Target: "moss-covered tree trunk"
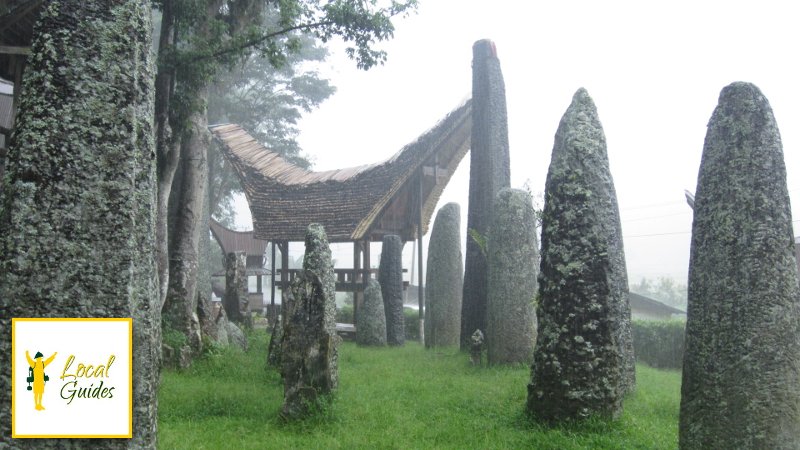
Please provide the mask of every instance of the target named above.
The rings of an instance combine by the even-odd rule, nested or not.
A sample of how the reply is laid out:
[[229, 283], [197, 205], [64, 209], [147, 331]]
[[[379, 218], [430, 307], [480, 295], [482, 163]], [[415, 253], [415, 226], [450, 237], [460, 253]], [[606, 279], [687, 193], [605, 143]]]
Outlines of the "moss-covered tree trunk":
[[502, 189], [495, 200], [494, 217], [489, 230], [487, 245], [489, 268], [486, 342], [487, 346], [487, 359], [490, 364], [532, 363], [536, 340], [537, 324], [535, 309], [535, 300], [537, 295], [538, 249], [536, 219], [530, 194], [526, 191], [514, 189]]
[[726, 448], [769, 449], [800, 449], [800, 296], [794, 250], [794, 238], [781, 139], [770, 105], [758, 88], [748, 83], [736, 82], [724, 88], [708, 126], [696, 191], [689, 277], [689, 292], [679, 434], [680, 448], [685, 449]]
[[[153, 77], [150, 56], [150, 1], [64, 1], [46, 1], [35, 29], [32, 52], [25, 75], [16, 131], [12, 140], [0, 215], [0, 397], [0, 443], [12, 442], [15, 448], [156, 448], [157, 390], [161, 344], [160, 309], [155, 262], [155, 170], [153, 131]], [[11, 317], [133, 317], [133, 439], [44, 440], [26, 439], [10, 440], [11, 371], [10, 322]]]
[[[492, 219], [493, 203], [498, 190], [510, 186], [510, 166], [506, 103], [504, 82], [494, 42], [482, 39], [473, 45], [473, 85], [472, 89], [473, 119], [470, 158], [470, 181], [467, 228], [485, 238]], [[488, 273], [486, 255], [478, 243], [468, 234], [467, 238], [461, 319], [461, 346], [463, 350], [469, 349], [469, 340], [476, 329], [486, 332], [486, 310]]]
[[455, 346], [459, 345], [463, 279], [463, 263], [461, 249], [460, 222], [460, 206], [456, 203], [448, 203], [439, 209], [433, 224], [428, 249], [425, 295], [426, 302], [424, 328], [425, 347]]
[[[169, 202], [173, 180], [178, 166], [180, 153], [180, 140], [175, 138], [170, 118], [170, 105], [173, 93], [175, 81], [175, 71], [173, 66], [162, 63], [158, 65], [155, 80], [155, 107], [154, 118], [156, 160], [157, 171], [156, 234], [156, 259], [159, 278], [159, 284], [160, 306], [164, 306], [169, 284], [169, 265], [168, 222]], [[162, 4], [162, 20], [159, 36], [158, 55], [166, 55], [174, 50], [175, 22], [176, 20], [173, 1], [165, 0]]]
[[539, 323], [537, 345], [528, 392], [527, 410], [538, 418], [548, 421], [583, 419], [593, 415], [615, 418], [621, 413], [623, 396], [634, 388], [634, 363], [631, 337], [627, 277], [616, 194], [609, 168], [605, 137], [594, 103], [585, 90], [579, 89], [558, 126], [545, 188], [545, 203], [542, 220], [542, 243], [539, 282], [540, 303], [537, 312]]
[[[179, 331], [186, 336], [186, 342], [194, 354], [198, 354], [201, 349], [200, 329], [197, 314], [197, 300], [198, 272], [200, 261], [199, 252], [200, 233], [208, 233], [208, 220], [204, 219], [208, 170], [207, 163], [207, 155], [210, 137], [207, 127], [206, 112], [204, 108], [193, 113], [190, 118], [191, 124], [183, 137], [180, 164], [181, 175], [172, 191], [175, 207], [174, 222], [171, 227], [172, 234], [169, 265], [170, 269], [167, 296], [163, 311], [165, 327]], [[203, 105], [208, 96], [206, 88], [197, 93]]]

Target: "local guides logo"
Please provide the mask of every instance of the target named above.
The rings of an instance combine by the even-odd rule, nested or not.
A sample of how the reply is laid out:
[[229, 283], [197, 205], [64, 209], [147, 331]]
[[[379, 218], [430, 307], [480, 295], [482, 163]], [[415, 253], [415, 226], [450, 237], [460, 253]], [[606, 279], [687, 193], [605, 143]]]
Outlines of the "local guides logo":
[[45, 319], [13, 318], [12, 323], [12, 438], [132, 438], [132, 320], [128, 318], [112, 319]]

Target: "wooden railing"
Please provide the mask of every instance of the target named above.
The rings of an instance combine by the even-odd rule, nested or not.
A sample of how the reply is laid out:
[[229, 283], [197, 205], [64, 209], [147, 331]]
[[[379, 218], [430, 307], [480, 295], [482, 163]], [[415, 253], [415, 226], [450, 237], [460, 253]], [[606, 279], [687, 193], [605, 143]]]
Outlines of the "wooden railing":
[[[360, 269], [357, 271], [351, 268], [339, 269], [334, 268], [334, 272], [336, 279], [336, 291], [341, 292], [362, 292], [365, 288], [366, 284], [366, 280], [370, 278], [377, 279], [378, 275], [378, 269]], [[275, 286], [282, 289], [285, 287], [281, 280], [281, 275], [282, 269], [276, 269], [275, 280]], [[288, 269], [288, 282], [293, 281], [297, 275], [303, 270], [301, 269]], [[357, 281], [356, 274], [360, 275], [361, 280]], [[404, 282], [404, 290], [407, 286], [409, 282]], [[405, 268], [403, 272], [407, 271]]]

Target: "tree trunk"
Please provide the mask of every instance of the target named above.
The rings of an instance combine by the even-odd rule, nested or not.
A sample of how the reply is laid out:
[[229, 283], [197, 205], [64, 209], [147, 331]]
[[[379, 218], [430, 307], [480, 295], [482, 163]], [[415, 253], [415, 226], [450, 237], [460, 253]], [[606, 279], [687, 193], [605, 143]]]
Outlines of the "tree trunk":
[[[169, 120], [170, 114], [170, 104], [175, 81], [174, 68], [162, 62], [158, 66], [155, 84], [155, 127], [158, 183], [156, 227], [156, 251], [157, 267], [159, 278], [159, 290], [160, 306], [163, 307], [166, 299], [169, 281], [168, 207], [169, 200], [174, 177], [178, 164], [180, 152], [179, 140], [174, 138]], [[158, 53], [162, 57], [172, 50], [174, 43], [175, 19], [172, 2], [165, 0], [163, 4], [162, 19], [159, 38]]]
[[[197, 306], [197, 278], [199, 259], [199, 244], [200, 234], [207, 231], [207, 220], [204, 220], [204, 203], [206, 199], [207, 173], [207, 152], [210, 141], [207, 125], [205, 109], [191, 114], [190, 125], [182, 140], [181, 156], [182, 176], [172, 193], [175, 197], [177, 209], [174, 221], [170, 257], [169, 287], [163, 313], [166, 327], [183, 333], [186, 337], [186, 342], [196, 354], [201, 348], [200, 328], [196, 314]], [[202, 102], [207, 99], [208, 90], [204, 89], [197, 93]]]
[[[150, 27], [150, 1], [87, 1], [82, 2], [51, 0], [46, 5], [37, 24], [23, 90], [15, 137], [11, 145], [0, 214], [0, 442], [19, 448], [156, 448], [157, 392], [161, 346], [160, 319], [155, 261], [155, 170], [153, 132], [153, 88]], [[11, 439], [11, 324], [10, 317], [133, 317], [133, 439]]]

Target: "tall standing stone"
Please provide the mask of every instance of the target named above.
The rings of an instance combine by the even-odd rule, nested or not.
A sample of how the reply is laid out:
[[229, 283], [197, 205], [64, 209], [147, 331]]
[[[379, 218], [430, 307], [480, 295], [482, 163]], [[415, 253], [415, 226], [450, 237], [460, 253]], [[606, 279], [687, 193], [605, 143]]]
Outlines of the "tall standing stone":
[[494, 219], [490, 226], [487, 247], [489, 266], [488, 291], [488, 315], [486, 339], [487, 347], [487, 359], [490, 364], [532, 363], [536, 340], [537, 324], [535, 306], [537, 289], [538, 244], [537, 240], [536, 218], [530, 194], [525, 191], [511, 188], [499, 191], [494, 208]]
[[364, 305], [357, 310], [356, 324], [357, 328], [356, 341], [359, 345], [370, 346], [383, 346], [387, 344], [386, 319], [380, 284], [375, 279], [369, 279], [364, 294]]
[[248, 280], [246, 272], [246, 262], [247, 256], [245, 252], [231, 252], [226, 255], [226, 288], [223, 300], [223, 306], [229, 319], [235, 323], [248, 325], [250, 318], [248, 295]]
[[[510, 166], [505, 88], [495, 45], [491, 40], [480, 40], [473, 45], [472, 130], [470, 158], [470, 182], [467, 227], [485, 238], [493, 216], [493, 202], [500, 189], [510, 186]], [[467, 238], [461, 319], [461, 348], [468, 350], [470, 338], [476, 329], [486, 330], [486, 311], [488, 274], [486, 256], [478, 243], [468, 234]]]
[[463, 281], [463, 263], [461, 249], [460, 222], [460, 206], [456, 203], [448, 203], [439, 209], [433, 224], [428, 249], [425, 295], [426, 302], [424, 328], [425, 347], [459, 346], [461, 326], [460, 328]]
[[405, 322], [403, 306], [402, 253], [403, 243], [398, 235], [388, 235], [383, 238], [379, 270], [379, 279], [386, 317], [387, 344], [397, 346], [405, 345]]
[[[155, 259], [154, 233], [155, 171], [153, 132], [153, 75], [150, 54], [150, 1], [68, 1], [52, 0], [44, 3], [36, 28], [24, 78], [16, 129], [10, 145], [0, 208], [0, 442], [19, 448], [156, 448], [157, 393], [161, 347], [161, 322]], [[11, 439], [11, 321], [15, 317], [133, 317], [133, 439]]]
[[285, 309], [286, 318], [281, 345], [282, 374], [284, 379], [284, 400], [281, 416], [287, 419], [301, 418], [311, 412], [314, 406], [338, 387], [338, 344], [340, 340], [335, 331], [335, 279], [330, 247], [323, 227], [318, 224], [310, 224], [306, 232], [303, 271], [291, 284], [291, 308]]
[[780, 134], [769, 103], [757, 87], [749, 83], [737, 82], [724, 88], [708, 126], [696, 190], [689, 278], [686, 349], [684, 357], [679, 439], [681, 449], [722, 448], [800, 449], [800, 300], [791, 214]]
[[626, 269], [616, 194], [609, 168], [605, 136], [594, 104], [585, 89], [578, 89], [558, 127], [546, 183], [542, 228], [541, 268], [539, 276], [538, 339], [528, 392], [527, 408], [530, 413], [546, 421], [581, 419], [593, 415], [615, 418], [621, 413], [623, 396], [634, 388], [635, 380]]

